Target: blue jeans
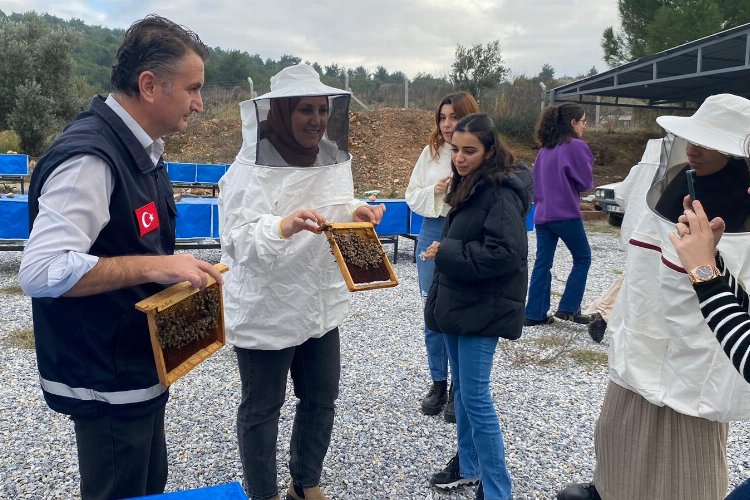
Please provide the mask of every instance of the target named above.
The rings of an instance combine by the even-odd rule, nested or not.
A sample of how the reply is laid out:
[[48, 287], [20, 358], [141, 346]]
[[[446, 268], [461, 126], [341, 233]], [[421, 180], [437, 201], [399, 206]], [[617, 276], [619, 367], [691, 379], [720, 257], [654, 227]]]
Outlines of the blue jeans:
[[[425, 327], [424, 331], [428, 365], [430, 372], [433, 381], [446, 381], [448, 377], [448, 359], [442, 334]], [[435, 241], [439, 241], [442, 227], [445, 217], [424, 218], [418, 238], [416, 251], [418, 256]], [[435, 267], [434, 260], [423, 260], [417, 257], [417, 267], [420, 290], [423, 300], [426, 296], [432, 283]]]
[[750, 479], [747, 479], [736, 488], [727, 496], [725, 500], [750, 500]]
[[571, 253], [573, 260], [573, 265], [566, 282], [564, 292], [559, 303], [558, 311], [575, 314], [580, 312], [588, 272], [591, 262], [591, 251], [581, 218], [539, 224], [535, 226], [537, 240], [536, 257], [530, 281], [525, 312], [525, 317], [534, 320], [542, 320], [547, 317], [550, 307], [552, 274], [551, 270], [558, 241], [560, 238]]
[[258, 350], [235, 348], [242, 387], [242, 397], [237, 416], [237, 433], [246, 491], [251, 500], [271, 498], [278, 494], [276, 461], [278, 428], [281, 407], [285, 400], [287, 377], [290, 372], [295, 395], [298, 399], [291, 433], [289, 470], [295, 484], [304, 488], [316, 486], [320, 483], [323, 461], [329, 447], [334, 419], [334, 405], [339, 393], [340, 365], [340, 347], [339, 330], [335, 328], [319, 338], [312, 338], [297, 346], [279, 350]]
[[453, 375], [454, 400], [458, 439], [458, 448], [460, 471], [461, 477], [476, 477], [477, 468], [486, 499], [511, 499], [511, 480], [505, 464], [503, 435], [495, 409], [489, 386], [494, 354], [499, 339], [494, 337], [444, 335], [445, 342]]

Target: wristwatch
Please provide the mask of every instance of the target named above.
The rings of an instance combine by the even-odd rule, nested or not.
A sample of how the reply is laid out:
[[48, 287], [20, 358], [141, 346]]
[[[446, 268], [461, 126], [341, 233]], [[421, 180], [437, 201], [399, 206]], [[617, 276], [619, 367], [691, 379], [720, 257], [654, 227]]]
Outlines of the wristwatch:
[[721, 272], [716, 266], [710, 265], [702, 265], [694, 268], [688, 271], [688, 278], [692, 284], [700, 283], [710, 281], [721, 276]]

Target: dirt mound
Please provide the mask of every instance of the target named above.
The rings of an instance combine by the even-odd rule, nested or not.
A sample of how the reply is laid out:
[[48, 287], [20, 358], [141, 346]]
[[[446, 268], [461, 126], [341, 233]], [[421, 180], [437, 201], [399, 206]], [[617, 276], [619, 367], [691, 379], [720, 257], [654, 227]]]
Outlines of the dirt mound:
[[[380, 198], [399, 198], [403, 197], [414, 164], [425, 145], [434, 124], [434, 112], [421, 110], [385, 108], [369, 112], [352, 112], [350, 124], [350, 151], [353, 157], [352, 164], [356, 194], [361, 195], [364, 191], [378, 189]], [[232, 163], [242, 144], [240, 119], [217, 119], [205, 120], [195, 119], [190, 122], [186, 132], [167, 137], [165, 157], [168, 161], [175, 161], [199, 163]], [[640, 160], [647, 139], [655, 136], [642, 133], [610, 133], [587, 130], [585, 137], [598, 161], [594, 174], [596, 186], [622, 180], [632, 166]], [[517, 160], [521, 160], [530, 165], [536, 156], [536, 149], [530, 141], [523, 142], [504, 139], [507, 146]]]
[[350, 151], [353, 157], [353, 170], [355, 189], [358, 193], [369, 190], [376, 189], [381, 192], [377, 195], [382, 198], [403, 198], [414, 165], [426, 143], [434, 125], [434, 114], [428, 111], [391, 109], [386, 108], [371, 112], [352, 112], [350, 120]]

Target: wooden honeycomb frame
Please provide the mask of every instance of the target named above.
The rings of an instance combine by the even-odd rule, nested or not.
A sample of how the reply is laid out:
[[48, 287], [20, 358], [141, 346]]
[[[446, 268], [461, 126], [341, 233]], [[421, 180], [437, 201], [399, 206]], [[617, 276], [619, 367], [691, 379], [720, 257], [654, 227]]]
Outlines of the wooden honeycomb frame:
[[[214, 279], [208, 276], [208, 285], [205, 290], [217, 290], [219, 299], [218, 316], [215, 322], [215, 327], [206, 337], [179, 348], [171, 348], [163, 349], [158, 337], [158, 329], [156, 317], [161, 313], [196, 294], [205, 292], [193, 288], [188, 281], [175, 284], [135, 304], [136, 309], [147, 314], [150, 336], [155, 363], [160, 383], [168, 387], [218, 350], [225, 344], [225, 338], [222, 288]], [[218, 263], [213, 266], [222, 273], [227, 271], [228, 267], [224, 264]]]
[[[351, 223], [335, 223], [331, 225], [330, 229], [325, 230], [325, 233], [336, 261], [341, 271], [349, 291], [358, 291], [397, 286], [399, 281], [376, 233], [373, 224], [368, 222], [353, 222]], [[381, 267], [379, 269], [382, 274], [387, 274], [388, 280], [368, 282], [357, 282], [355, 279], [357, 272], [354, 268], [350, 269], [349, 264], [344, 257], [338, 243], [334, 237], [337, 232], [345, 232], [348, 231], [353, 231], [364, 239], [376, 242], [382, 257]]]

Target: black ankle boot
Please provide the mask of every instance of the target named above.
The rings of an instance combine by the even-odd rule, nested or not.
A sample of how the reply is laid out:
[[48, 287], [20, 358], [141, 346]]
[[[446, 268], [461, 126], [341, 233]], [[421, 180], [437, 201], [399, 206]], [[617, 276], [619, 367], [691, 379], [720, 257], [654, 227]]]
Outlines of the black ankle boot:
[[571, 484], [558, 493], [556, 497], [557, 500], [601, 500], [596, 488], [593, 483], [581, 483], [577, 484]]
[[448, 394], [448, 399], [444, 411], [444, 420], [449, 423], [456, 423], [453, 386], [451, 382], [450, 388]]
[[448, 398], [447, 393], [447, 381], [434, 381], [428, 393], [423, 399], [421, 405], [421, 410], [424, 415], [436, 415], [442, 410]]

